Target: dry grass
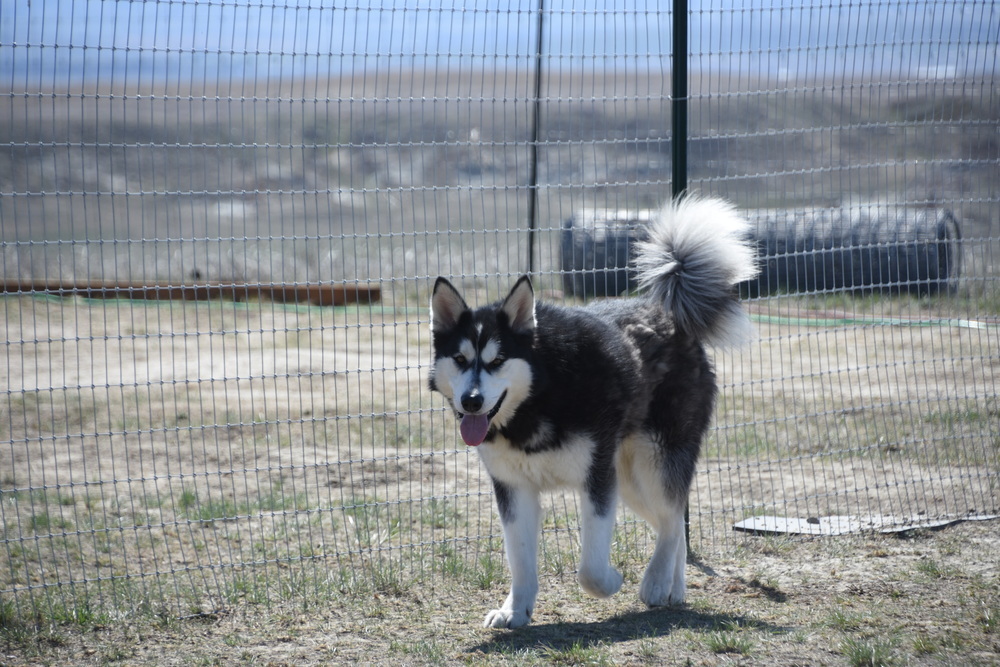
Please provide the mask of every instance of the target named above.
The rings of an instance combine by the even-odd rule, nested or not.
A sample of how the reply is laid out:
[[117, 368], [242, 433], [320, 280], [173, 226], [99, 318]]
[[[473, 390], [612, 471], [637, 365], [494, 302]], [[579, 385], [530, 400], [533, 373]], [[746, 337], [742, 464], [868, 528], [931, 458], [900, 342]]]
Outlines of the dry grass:
[[996, 618], [1000, 610], [996, 525], [969, 523], [936, 533], [915, 533], [903, 538], [874, 536], [805, 541], [743, 537], [726, 556], [696, 558], [689, 568], [689, 601], [684, 607], [647, 610], [636, 600], [636, 577], [642, 566], [634, 556], [618, 562], [628, 575], [624, 590], [609, 601], [586, 599], [569, 574], [545, 577], [534, 624], [518, 631], [485, 630], [479, 627], [484, 611], [504, 595], [502, 581], [472, 583], [456, 578], [406, 582], [390, 587], [369, 583], [353, 585], [319, 570], [305, 577], [271, 574], [270, 598], [246, 581], [225, 613], [181, 621], [149, 613], [111, 615], [78, 609], [75, 616], [24, 615], [6, 603], [0, 616], [0, 660], [9, 665], [81, 664], [179, 665], [462, 664], [468, 665], [637, 664], [900, 665], [994, 665], [1000, 650]]
[[[1, 480], [4, 550], [0, 584], [17, 613], [57, 619], [91, 615], [175, 617], [237, 609], [245, 602], [277, 604], [292, 596], [400, 593], [446, 581], [470, 590], [495, 589], [504, 574], [489, 487], [473, 454], [458, 444], [453, 420], [424, 386], [428, 335], [422, 290], [386, 295], [389, 307], [299, 308], [272, 304], [103, 302], [25, 297], [3, 298], [5, 389]], [[962, 324], [962, 299], [865, 299], [840, 302], [796, 297], [755, 302], [761, 339], [746, 349], [716, 355], [722, 388], [717, 427], [711, 434], [692, 498], [692, 544], [699, 553], [729, 554], [746, 541], [730, 533], [733, 521], [760, 514], [795, 516], [893, 514], [904, 520], [994, 512], [1000, 507], [1000, 412], [996, 400], [998, 328]], [[552, 496], [542, 560], [545, 573], [562, 578], [575, 571], [576, 507], [573, 497]], [[624, 563], [639, 560], [649, 546], [649, 532], [624, 513], [617, 553]], [[889, 317], [918, 317], [929, 326], [888, 325]]]

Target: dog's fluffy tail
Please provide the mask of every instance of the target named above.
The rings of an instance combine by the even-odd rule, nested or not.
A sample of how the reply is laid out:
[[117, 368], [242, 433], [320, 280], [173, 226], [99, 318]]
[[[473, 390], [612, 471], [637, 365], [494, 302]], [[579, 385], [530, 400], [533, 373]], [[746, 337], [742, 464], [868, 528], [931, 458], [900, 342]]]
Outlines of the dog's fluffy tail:
[[738, 302], [737, 284], [755, 276], [758, 271], [755, 253], [748, 239], [748, 223], [731, 204], [721, 200], [687, 196], [666, 204], [650, 224], [648, 239], [637, 244], [636, 264], [640, 287], [648, 290], [652, 297], [661, 301], [673, 316], [677, 329], [713, 345], [730, 345], [742, 343], [752, 337], [752, 327], [747, 314]]

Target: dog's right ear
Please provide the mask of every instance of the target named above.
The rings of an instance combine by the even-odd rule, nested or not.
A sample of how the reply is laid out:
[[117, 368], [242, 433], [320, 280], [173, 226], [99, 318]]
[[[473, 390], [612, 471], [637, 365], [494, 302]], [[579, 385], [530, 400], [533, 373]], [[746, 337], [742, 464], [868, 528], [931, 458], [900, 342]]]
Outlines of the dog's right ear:
[[432, 332], [444, 332], [456, 326], [461, 315], [469, 309], [463, 298], [449, 281], [442, 277], [438, 277], [435, 283], [431, 300], [431, 324]]
[[502, 305], [502, 310], [508, 316], [510, 327], [516, 332], [532, 332], [536, 325], [534, 292], [529, 277], [525, 275], [520, 278], [511, 290]]

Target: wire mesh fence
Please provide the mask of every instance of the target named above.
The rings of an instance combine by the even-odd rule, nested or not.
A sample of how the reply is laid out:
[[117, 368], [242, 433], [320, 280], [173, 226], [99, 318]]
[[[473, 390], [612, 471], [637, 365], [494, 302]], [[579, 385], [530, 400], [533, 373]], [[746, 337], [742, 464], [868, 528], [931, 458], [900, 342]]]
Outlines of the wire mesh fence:
[[[92, 607], [180, 616], [326, 589], [389, 589], [411, 579], [487, 584], [504, 574], [491, 486], [442, 402], [427, 391], [429, 284], [446, 274], [477, 303], [499, 298], [530, 265], [543, 299], [574, 302], [628, 290], [628, 249], [648, 211], [671, 190], [671, 12], [656, 3], [453, 4], [201, 1], [15, 0], [0, 7], [0, 133], [0, 320], [6, 332], [0, 374], [0, 594], [14, 604], [65, 614]], [[857, 3], [690, 2], [689, 188], [732, 199], [754, 220], [766, 281], [744, 289], [760, 338], [744, 349], [714, 353], [722, 393], [690, 503], [691, 547], [704, 554], [732, 547], [735, 522], [772, 515], [816, 523], [841, 516], [872, 526], [900, 527], [1000, 513], [1000, 268], [1000, 105], [996, 77], [999, 15], [991, 2], [915, 0]], [[578, 536], [575, 498], [554, 494], [544, 523], [543, 567], [550, 576], [573, 570]], [[616, 548], [646, 550], [649, 532], [623, 510]]]

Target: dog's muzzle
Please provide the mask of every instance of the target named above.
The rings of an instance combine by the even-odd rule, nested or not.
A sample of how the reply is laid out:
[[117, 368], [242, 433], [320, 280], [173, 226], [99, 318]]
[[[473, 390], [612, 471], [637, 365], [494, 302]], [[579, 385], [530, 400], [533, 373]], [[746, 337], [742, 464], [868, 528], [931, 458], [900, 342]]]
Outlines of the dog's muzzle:
[[460, 425], [460, 432], [463, 439], [468, 446], [478, 446], [485, 440], [489, 432], [491, 421], [497, 414], [506, 396], [506, 391], [500, 397], [492, 409], [486, 414], [463, 414]]

